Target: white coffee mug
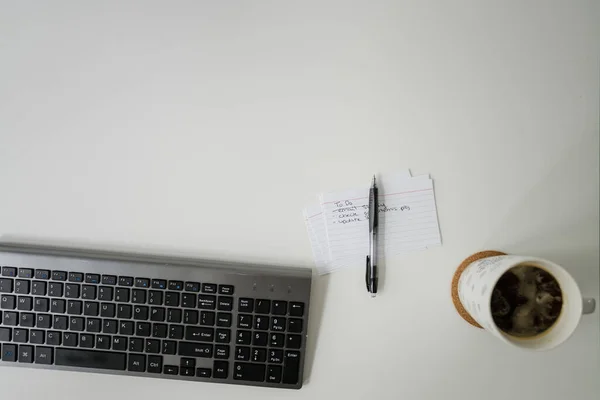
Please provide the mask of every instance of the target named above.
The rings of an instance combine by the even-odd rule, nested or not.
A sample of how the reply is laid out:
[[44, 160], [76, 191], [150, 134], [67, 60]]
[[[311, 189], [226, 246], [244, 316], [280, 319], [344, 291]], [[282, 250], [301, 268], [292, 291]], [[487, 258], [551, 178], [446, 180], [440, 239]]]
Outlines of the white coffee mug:
[[[505, 255], [480, 259], [470, 264], [462, 273], [458, 285], [459, 298], [463, 306], [480, 326], [505, 342], [525, 349], [538, 350], [546, 350], [557, 346], [569, 338], [579, 323], [582, 313], [592, 313], [595, 308], [595, 301], [591, 299], [582, 299], [580, 290], [576, 282], [566, 270], [557, 264], [540, 258], [514, 255]], [[524, 263], [532, 264], [546, 270], [557, 280], [562, 292], [563, 305], [558, 319], [550, 329], [544, 333], [531, 338], [521, 338], [508, 335], [499, 329], [494, 322], [491, 310], [491, 300], [493, 289], [502, 275], [513, 267]]]

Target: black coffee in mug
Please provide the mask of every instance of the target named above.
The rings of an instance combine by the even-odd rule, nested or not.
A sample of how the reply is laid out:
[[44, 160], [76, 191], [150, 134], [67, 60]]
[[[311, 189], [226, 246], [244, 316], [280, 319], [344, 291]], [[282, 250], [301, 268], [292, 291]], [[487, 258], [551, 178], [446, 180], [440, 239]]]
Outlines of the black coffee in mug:
[[532, 264], [523, 264], [511, 268], [500, 277], [493, 290], [491, 302], [491, 312], [496, 326], [506, 334], [517, 337], [532, 337], [542, 334], [552, 327], [559, 318], [563, 303], [563, 296], [558, 281], [547, 271]]

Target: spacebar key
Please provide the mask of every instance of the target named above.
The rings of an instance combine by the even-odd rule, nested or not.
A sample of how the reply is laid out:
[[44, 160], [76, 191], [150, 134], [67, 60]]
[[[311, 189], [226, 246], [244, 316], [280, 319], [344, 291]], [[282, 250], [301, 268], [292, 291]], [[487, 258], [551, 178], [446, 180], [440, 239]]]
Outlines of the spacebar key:
[[111, 352], [93, 351], [70, 349], [60, 348], [56, 348], [55, 361], [55, 365], [72, 366], [77, 367], [113, 370], [126, 370], [126, 353]]

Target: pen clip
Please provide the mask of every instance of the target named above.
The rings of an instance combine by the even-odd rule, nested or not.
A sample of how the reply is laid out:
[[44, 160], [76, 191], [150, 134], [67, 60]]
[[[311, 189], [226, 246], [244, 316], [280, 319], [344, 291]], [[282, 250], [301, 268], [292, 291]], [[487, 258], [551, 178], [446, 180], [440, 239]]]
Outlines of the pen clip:
[[366, 258], [366, 272], [365, 276], [366, 284], [367, 291], [370, 293], [371, 292], [370, 281], [371, 281], [370, 276], [370, 256], [367, 255]]

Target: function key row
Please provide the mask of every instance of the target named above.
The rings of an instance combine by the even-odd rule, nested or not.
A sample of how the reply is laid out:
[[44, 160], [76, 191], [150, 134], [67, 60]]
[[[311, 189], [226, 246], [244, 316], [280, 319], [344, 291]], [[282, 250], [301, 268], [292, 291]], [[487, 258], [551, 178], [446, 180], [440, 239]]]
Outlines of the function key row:
[[287, 301], [260, 299], [244, 298], [240, 298], [238, 304], [238, 312], [265, 314], [282, 315], [288, 315], [296, 317], [302, 317], [304, 314], [304, 303], [300, 302], [290, 302], [289, 306]]
[[29, 279], [64, 281], [79, 283], [111, 285], [130, 287], [147, 288], [178, 291], [199, 292], [214, 294], [231, 295], [235, 292], [233, 285], [219, 285], [212, 283], [186, 282], [175, 280], [153, 279], [148, 278], [108, 275], [104, 275], [89, 273], [86, 274], [77, 272], [54, 271], [39, 269], [19, 268], [4, 266], [1, 271], [3, 276], [11, 278], [14, 277]]

